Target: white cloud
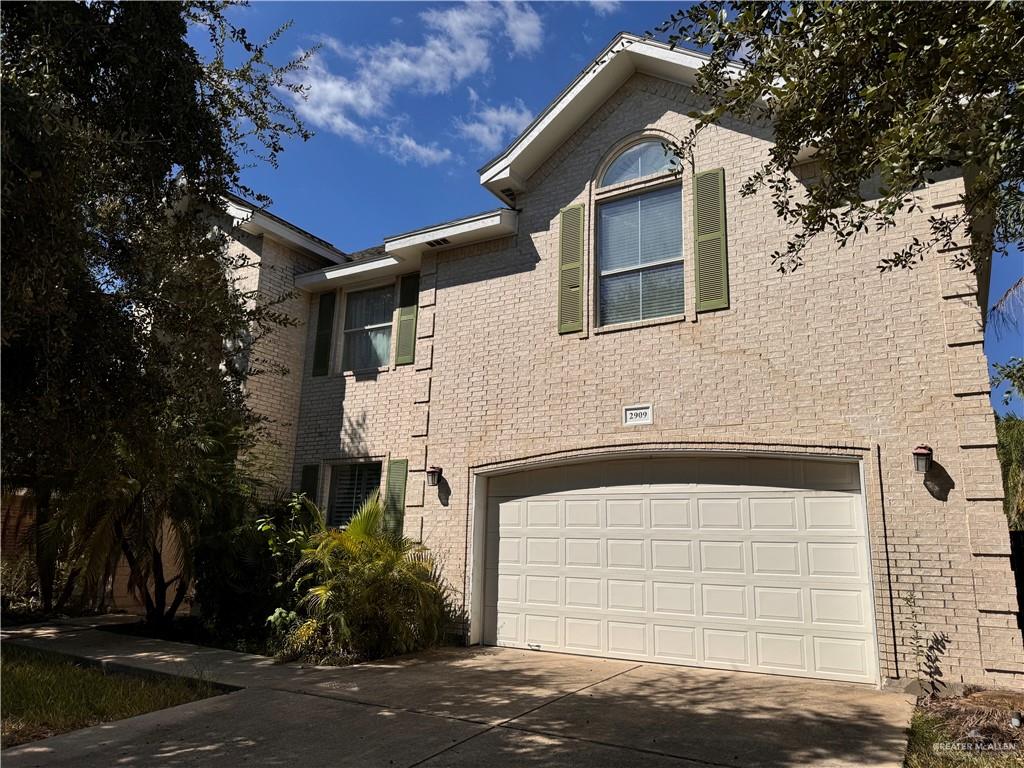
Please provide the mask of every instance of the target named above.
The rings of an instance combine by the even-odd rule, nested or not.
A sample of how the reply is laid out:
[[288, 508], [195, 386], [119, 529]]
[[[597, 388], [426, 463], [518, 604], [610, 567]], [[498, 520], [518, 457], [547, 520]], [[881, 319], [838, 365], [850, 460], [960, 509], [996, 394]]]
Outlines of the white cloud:
[[[356, 46], [325, 36], [320, 39], [323, 48], [310, 59], [308, 71], [297, 76], [308, 88], [307, 98], [293, 100], [298, 113], [312, 125], [362, 143], [383, 138], [381, 149], [395, 158], [430, 165], [452, 158], [451, 151], [387, 127], [394, 122], [395, 101], [404, 91], [424, 95], [447, 94], [455, 86], [490, 69], [494, 44], [504, 38], [511, 44], [511, 55], [529, 55], [539, 50], [543, 39], [543, 20], [530, 5], [521, 2], [499, 3], [467, 2], [459, 5], [428, 9], [418, 14], [424, 30], [422, 40], [415, 44], [395, 39], [383, 44]], [[480, 134], [486, 141], [489, 134]]]
[[[495, 106], [486, 105], [482, 107], [477, 107], [469, 118], [455, 121], [458, 134], [471, 140], [483, 149], [493, 152], [498, 151], [511, 139], [518, 135], [531, 121], [532, 114], [519, 99], [513, 103]], [[476, 104], [475, 93], [471, 91], [471, 103]]]
[[506, 32], [513, 44], [515, 53], [527, 55], [533, 54], [540, 49], [543, 39], [543, 25], [540, 17], [532, 7], [524, 3], [516, 2], [502, 3], [506, 24]]
[[600, 16], [608, 16], [618, 12], [621, 8], [622, 4], [621, 0], [586, 0], [585, 4], [589, 5], [596, 14]]
[[422, 144], [406, 134], [396, 132], [387, 134], [383, 137], [388, 148], [387, 154], [400, 163], [405, 164], [411, 161], [424, 166], [436, 165], [451, 159], [453, 153], [449, 149], [440, 147], [433, 143], [428, 145]]

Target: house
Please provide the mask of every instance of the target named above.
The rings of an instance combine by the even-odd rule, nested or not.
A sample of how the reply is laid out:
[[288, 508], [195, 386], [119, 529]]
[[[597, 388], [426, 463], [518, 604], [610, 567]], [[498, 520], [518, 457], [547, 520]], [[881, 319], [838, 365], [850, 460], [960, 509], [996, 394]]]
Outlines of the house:
[[297, 289], [284, 308], [306, 322], [264, 341], [263, 352], [290, 367], [289, 376], [254, 384], [254, 402], [277, 422], [281, 446], [275, 463], [283, 487], [305, 490], [323, 506], [331, 524], [343, 525], [369, 491], [381, 487], [406, 533], [436, 553], [464, 608], [471, 643], [867, 683], [916, 677], [926, 652], [938, 661], [943, 681], [1021, 686], [1024, 662], [982, 338], [984, 287], [940, 254], [909, 272], [879, 275], [878, 261], [926, 229], [932, 212], [957, 205], [964, 181], [953, 175], [923, 190], [924, 211], [905, 214], [899, 229], [865, 234], [843, 249], [825, 237], [812, 244], [806, 266], [790, 276], [775, 272], [769, 256], [788, 236], [766, 196], [740, 197], [739, 184], [757, 168], [772, 144], [768, 130], [734, 120], [701, 133], [692, 170], [669, 164], [661, 144], [687, 133], [699, 55], [621, 34], [510, 146], [480, 170], [480, 181], [502, 204], [494, 210], [386, 238], [379, 248], [347, 256], [278, 221], [252, 228], [259, 280], [278, 290]]

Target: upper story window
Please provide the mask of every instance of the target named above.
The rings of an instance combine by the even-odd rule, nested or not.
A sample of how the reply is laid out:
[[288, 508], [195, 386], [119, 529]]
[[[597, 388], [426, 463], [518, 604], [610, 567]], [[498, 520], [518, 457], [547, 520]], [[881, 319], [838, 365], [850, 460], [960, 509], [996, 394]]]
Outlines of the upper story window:
[[598, 206], [597, 247], [599, 322], [603, 325], [635, 321], [683, 313], [684, 290], [682, 232], [682, 192], [680, 184], [673, 185], [602, 203]]
[[348, 371], [375, 369], [387, 366], [390, 358], [391, 339], [395, 301], [395, 286], [391, 285], [345, 294], [345, 316], [343, 340], [342, 369]]
[[618, 156], [607, 169], [600, 181], [599, 186], [604, 187], [652, 175], [661, 172], [675, 170], [674, 156], [667, 154], [661, 141], [644, 141], [627, 149]]

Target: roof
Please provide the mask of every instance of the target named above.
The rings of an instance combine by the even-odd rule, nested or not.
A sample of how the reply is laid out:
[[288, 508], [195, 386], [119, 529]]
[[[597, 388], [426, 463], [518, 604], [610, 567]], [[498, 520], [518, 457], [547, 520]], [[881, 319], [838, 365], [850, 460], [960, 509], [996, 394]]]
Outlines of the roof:
[[233, 194], [228, 194], [228, 211], [242, 229], [258, 234], [268, 234], [306, 252], [314, 254], [334, 263], [343, 263], [347, 258], [346, 254], [329, 242], [306, 231], [265, 209], [258, 204]]
[[385, 245], [382, 243], [354, 252], [346, 253], [346, 258], [347, 262], [360, 262], [374, 259], [385, 255]]
[[620, 33], [534, 120], [506, 149], [480, 169], [480, 183], [505, 203], [513, 205], [515, 193], [522, 190], [527, 178], [634, 73], [643, 72], [666, 80], [692, 85], [696, 82], [696, 74], [708, 59], [705, 55], [643, 38], [629, 33]]
[[518, 212], [507, 208], [499, 208], [385, 238], [384, 248], [387, 253], [407, 257], [418, 257], [426, 251], [490, 240], [516, 233]]

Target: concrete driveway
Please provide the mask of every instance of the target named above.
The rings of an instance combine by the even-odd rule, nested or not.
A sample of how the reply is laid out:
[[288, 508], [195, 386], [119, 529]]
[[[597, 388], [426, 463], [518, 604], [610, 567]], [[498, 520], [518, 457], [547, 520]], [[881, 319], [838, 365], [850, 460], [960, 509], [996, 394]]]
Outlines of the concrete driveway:
[[[855, 686], [495, 648], [442, 649], [390, 662], [344, 668], [248, 667], [240, 661], [229, 672], [244, 689], [210, 699], [72, 733], [2, 752], [3, 767], [58, 766], [85, 768], [116, 766], [347, 766], [428, 767], [581, 766], [596, 768], [716, 766], [900, 766], [913, 702], [908, 696]], [[224, 678], [218, 666], [209, 677]]]

